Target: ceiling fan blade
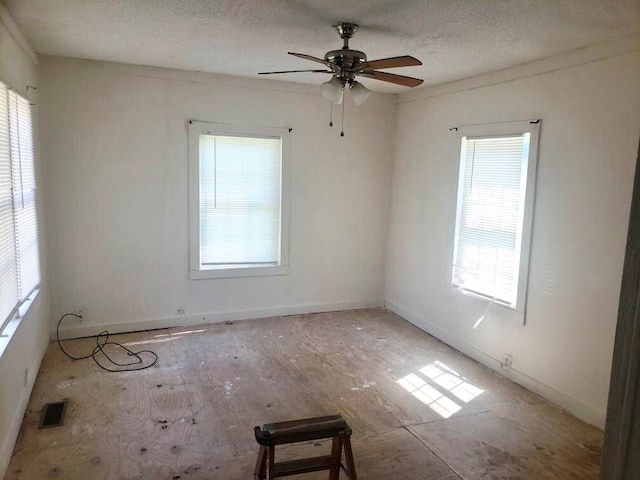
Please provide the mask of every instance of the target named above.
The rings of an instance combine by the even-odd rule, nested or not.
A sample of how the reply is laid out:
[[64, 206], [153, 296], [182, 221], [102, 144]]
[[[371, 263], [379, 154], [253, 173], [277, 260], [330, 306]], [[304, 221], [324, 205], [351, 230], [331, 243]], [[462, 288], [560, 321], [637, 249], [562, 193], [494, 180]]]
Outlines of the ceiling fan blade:
[[365, 62], [357, 66], [369, 69], [380, 69], [401, 67], [410, 66], [417, 66], [422, 65], [422, 62], [414, 57], [405, 55], [405, 56], [392, 57], [370, 61]]
[[365, 71], [357, 74], [359, 75], [371, 78], [378, 80], [396, 84], [409, 87], [415, 87], [421, 85], [424, 80], [411, 77], [370, 70]]
[[262, 72], [258, 72], [258, 75], [279, 74], [294, 73], [304, 72], [321, 73], [334, 73], [330, 70], [290, 70], [288, 71], [282, 71]]
[[336, 66], [333, 62], [319, 58], [304, 54], [296, 53], [292, 52], [288, 52], [288, 54], [301, 58], [312, 61], [324, 64], [325, 65], [331, 67], [336, 67]]

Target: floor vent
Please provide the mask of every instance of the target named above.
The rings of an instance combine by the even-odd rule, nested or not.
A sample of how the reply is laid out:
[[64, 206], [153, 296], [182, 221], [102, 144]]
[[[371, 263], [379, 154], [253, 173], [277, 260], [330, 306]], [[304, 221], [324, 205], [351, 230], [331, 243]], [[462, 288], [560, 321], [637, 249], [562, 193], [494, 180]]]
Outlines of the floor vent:
[[61, 402], [49, 403], [45, 404], [42, 409], [38, 429], [57, 427], [63, 425], [64, 418], [68, 403], [67, 398]]

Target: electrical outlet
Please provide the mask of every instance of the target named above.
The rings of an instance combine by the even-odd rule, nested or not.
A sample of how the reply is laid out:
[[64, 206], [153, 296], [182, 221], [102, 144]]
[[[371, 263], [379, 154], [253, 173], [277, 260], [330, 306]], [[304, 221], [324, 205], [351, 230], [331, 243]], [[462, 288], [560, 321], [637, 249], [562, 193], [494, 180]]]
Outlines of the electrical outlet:
[[82, 322], [85, 314], [83, 313], [83, 309], [79, 309], [75, 312], [78, 316], [79, 314], [79, 318], [77, 318], [78, 323], [79, 322]]
[[502, 362], [501, 367], [506, 370], [511, 369], [513, 362], [513, 358], [511, 354], [510, 353], [506, 353], [503, 358]]
[[178, 310], [177, 308], [177, 312], [176, 310], [178, 316], [183, 317], [181, 316], [185, 316], [185, 308], [179, 308]]

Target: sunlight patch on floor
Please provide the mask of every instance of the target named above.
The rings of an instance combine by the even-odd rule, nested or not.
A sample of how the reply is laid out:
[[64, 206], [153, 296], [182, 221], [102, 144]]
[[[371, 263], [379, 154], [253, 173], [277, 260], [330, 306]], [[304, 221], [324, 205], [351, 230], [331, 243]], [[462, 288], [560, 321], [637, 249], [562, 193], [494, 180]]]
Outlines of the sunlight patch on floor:
[[[396, 381], [400, 386], [445, 419], [464, 408], [455, 401], [456, 399], [465, 403], [469, 402], [485, 391], [467, 382], [465, 378], [441, 362], [435, 361], [418, 370], [422, 376], [412, 373]], [[451, 398], [450, 394], [456, 398]]]
[[200, 329], [196, 330], [191, 330], [175, 332], [167, 334], [160, 334], [153, 336], [156, 337], [166, 337], [173, 336], [190, 334], [207, 332], [206, 331], [206, 329]]
[[199, 329], [197, 330], [189, 330], [166, 334], [156, 334], [153, 339], [148, 339], [140, 341], [133, 341], [122, 344], [128, 346], [151, 344], [163, 343], [176, 340], [180, 338], [184, 335], [196, 334], [206, 332], [206, 329]]

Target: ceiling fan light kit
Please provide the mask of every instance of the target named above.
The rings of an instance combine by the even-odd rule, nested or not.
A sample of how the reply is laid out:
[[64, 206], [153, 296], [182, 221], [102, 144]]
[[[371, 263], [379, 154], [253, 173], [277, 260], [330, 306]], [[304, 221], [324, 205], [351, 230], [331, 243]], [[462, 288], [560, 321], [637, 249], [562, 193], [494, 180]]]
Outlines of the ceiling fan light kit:
[[349, 88], [357, 106], [362, 105], [369, 97], [372, 92], [355, 79], [359, 76], [410, 87], [415, 87], [423, 83], [423, 80], [390, 73], [381, 72], [375, 69], [381, 69], [423, 65], [419, 60], [408, 55], [368, 61], [365, 52], [350, 49], [349, 41], [358, 29], [358, 25], [348, 22], [342, 22], [333, 26], [343, 41], [342, 49], [329, 51], [321, 58], [299, 53], [287, 52], [291, 55], [318, 63], [324, 64], [325, 69], [262, 72], [258, 74], [275, 74], [305, 72], [332, 74], [332, 78], [321, 85], [320, 90], [323, 96], [332, 103], [343, 103], [344, 89]]
[[323, 83], [320, 88], [321, 94], [328, 100], [333, 103], [339, 104], [343, 103], [344, 91], [347, 85], [357, 107], [367, 100], [371, 94], [371, 91], [363, 85], [355, 80], [348, 84], [344, 83], [339, 77], [333, 77], [331, 80]]
[[333, 103], [341, 103], [343, 97], [344, 85], [339, 78], [334, 76], [331, 80], [323, 83], [320, 87], [321, 94], [328, 100]]
[[371, 91], [365, 87], [365, 86], [358, 82], [353, 82], [351, 85], [351, 93], [355, 103], [357, 107], [358, 106], [365, 102], [369, 97], [371, 95]]

